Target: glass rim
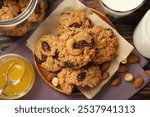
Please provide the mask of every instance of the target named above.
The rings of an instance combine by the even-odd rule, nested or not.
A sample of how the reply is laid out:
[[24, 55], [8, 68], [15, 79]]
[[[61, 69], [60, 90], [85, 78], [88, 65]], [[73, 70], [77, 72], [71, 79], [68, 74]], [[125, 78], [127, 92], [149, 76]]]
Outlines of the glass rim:
[[121, 11], [115, 10], [109, 7], [101, 0], [100, 1], [100, 2], [103, 6], [112, 11], [119, 13], [125, 13], [134, 11], [142, 6], [146, 1], [147, 0], [143, 0], [143, 2], [136, 7], [132, 9], [124, 11]]

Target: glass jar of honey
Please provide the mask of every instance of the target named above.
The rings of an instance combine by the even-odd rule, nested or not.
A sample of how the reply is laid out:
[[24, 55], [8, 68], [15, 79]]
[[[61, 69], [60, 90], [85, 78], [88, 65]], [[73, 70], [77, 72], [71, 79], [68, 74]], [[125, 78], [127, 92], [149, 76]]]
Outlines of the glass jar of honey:
[[0, 99], [17, 99], [23, 96], [28, 93], [31, 89], [34, 83], [35, 77], [35, 73], [33, 67], [29, 61], [23, 57], [19, 55], [15, 54], [7, 54], [5, 55], [0, 57]]

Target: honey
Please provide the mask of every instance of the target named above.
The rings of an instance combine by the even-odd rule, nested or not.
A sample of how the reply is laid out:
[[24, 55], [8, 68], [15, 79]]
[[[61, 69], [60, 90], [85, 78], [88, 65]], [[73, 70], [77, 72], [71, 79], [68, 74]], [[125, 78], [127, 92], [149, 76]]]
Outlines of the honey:
[[0, 98], [5, 99], [15, 99], [22, 96], [28, 92], [31, 88], [33, 84], [34, 80], [34, 71], [30, 63], [20, 56], [14, 55], [13, 54], [9, 56], [5, 56], [1, 58], [0, 59], [0, 89], [5, 85], [7, 86], [5, 87], [0, 95]]

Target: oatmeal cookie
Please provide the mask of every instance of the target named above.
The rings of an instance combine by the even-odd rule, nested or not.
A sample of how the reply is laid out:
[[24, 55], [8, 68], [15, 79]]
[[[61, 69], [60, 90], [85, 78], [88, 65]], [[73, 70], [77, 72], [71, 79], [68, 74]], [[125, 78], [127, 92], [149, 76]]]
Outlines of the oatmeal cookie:
[[62, 14], [61, 18], [60, 16], [59, 24], [57, 29], [57, 33], [58, 35], [68, 31], [73, 30], [77, 28], [77, 29], [80, 28], [80, 29], [83, 28], [87, 28], [91, 27], [91, 22], [84, 12], [82, 11], [74, 11], [74, 12]]
[[67, 32], [63, 34], [59, 37], [60, 47], [60, 59], [63, 64], [64, 68], [65, 67], [76, 69], [80, 68], [85, 65], [94, 58], [95, 54], [95, 50], [94, 46], [95, 42], [93, 38], [93, 36], [91, 36], [87, 30], [77, 30], [79, 31]]
[[[31, 22], [39, 22], [43, 20], [45, 16], [45, 11], [47, 7], [46, 0], [39, 0], [35, 9], [32, 14], [31, 14], [27, 20]], [[30, 1], [31, 0], [19, 0], [19, 4], [21, 12], [25, 11], [24, 10], [28, 5]]]
[[91, 33], [95, 36], [94, 40], [95, 38], [96, 45], [95, 43], [96, 51], [95, 56], [93, 60], [92, 61], [96, 64], [101, 64], [105, 62], [111, 61], [117, 53], [118, 42], [117, 37], [116, 37], [111, 29], [107, 29], [103, 27], [99, 26], [97, 26], [93, 27], [91, 30], [90, 28]]
[[15, 17], [19, 14], [19, 6], [16, 0], [0, 0], [0, 20], [7, 20], [11, 19]]
[[59, 51], [57, 47], [57, 38], [55, 36], [51, 35], [45, 35], [41, 37], [37, 42], [35, 46], [35, 51], [36, 61], [40, 64], [41, 64], [42, 67], [49, 71], [54, 72], [61, 70], [62, 69], [61, 65], [62, 66], [60, 61], [59, 60]]
[[22, 36], [28, 32], [31, 28], [32, 27], [32, 23], [28, 21], [24, 21], [24, 22], [16, 26], [6, 27], [7, 28], [4, 27], [0, 29], [0, 33], [5, 34], [3, 35], [16, 36]]
[[59, 83], [63, 90], [68, 94], [70, 94], [73, 89], [72, 88], [71, 90], [72, 86], [77, 85], [75, 86], [87, 87], [87, 86], [91, 88], [95, 87], [96, 86], [100, 83], [101, 75], [101, 71], [100, 71], [98, 66], [90, 65], [92, 66], [88, 66], [88, 68], [86, 67], [87, 68], [75, 69], [77, 70], [68, 68], [61, 69], [63, 70], [59, 72], [57, 76], [59, 79]]

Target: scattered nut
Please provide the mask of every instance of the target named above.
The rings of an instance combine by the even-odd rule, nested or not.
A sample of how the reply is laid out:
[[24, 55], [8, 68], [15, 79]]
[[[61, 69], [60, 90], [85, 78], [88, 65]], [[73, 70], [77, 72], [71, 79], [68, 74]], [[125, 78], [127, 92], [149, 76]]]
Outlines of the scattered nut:
[[118, 69], [118, 72], [123, 73], [128, 71], [128, 67], [125, 65], [120, 65]]
[[148, 69], [144, 71], [146, 72], [149, 77], [150, 75], [150, 69]]
[[119, 77], [114, 78], [111, 82], [111, 86], [118, 86], [121, 82], [121, 78]]
[[59, 84], [59, 79], [56, 77], [55, 76], [52, 80], [52, 82], [53, 86], [57, 87]]
[[111, 66], [111, 62], [107, 62], [101, 65], [101, 71], [105, 71], [109, 69], [108, 68]]
[[127, 57], [125, 60], [121, 61], [121, 64], [127, 64]]
[[136, 63], [140, 61], [140, 58], [136, 55], [131, 54], [131, 55], [128, 56], [127, 61], [127, 62], [131, 64]]
[[141, 87], [143, 85], [144, 81], [145, 80], [141, 77], [139, 77], [135, 79], [134, 84], [134, 88], [136, 88], [136, 89]]
[[109, 72], [106, 71], [102, 73], [102, 77], [101, 80], [105, 80], [105, 79], [109, 78], [110, 75]]
[[134, 81], [132, 80], [134, 79], [132, 74], [128, 73], [126, 75], [125, 73], [124, 79], [128, 82]]

